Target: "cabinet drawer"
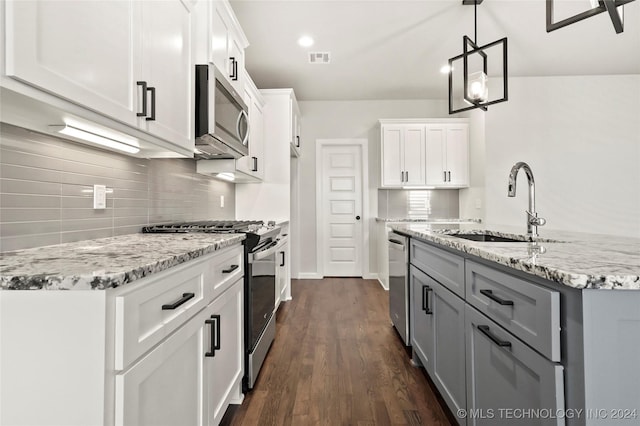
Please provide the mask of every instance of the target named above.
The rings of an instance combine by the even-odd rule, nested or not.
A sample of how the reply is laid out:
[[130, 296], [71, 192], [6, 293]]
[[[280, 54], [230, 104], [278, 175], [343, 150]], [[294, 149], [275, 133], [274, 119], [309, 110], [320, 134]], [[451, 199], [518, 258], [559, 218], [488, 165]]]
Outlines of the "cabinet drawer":
[[132, 290], [115, 296], [115, 370], [122, 370], [137, 358], [162, 340], [196, 313], [206, 306], [209, 300], [205, 294], [206, 283], [211, 280], [211, 257], [206, 256], [200, 261], [192, 261], [144, 279]]
[[467, 342], [466, 372], [467, 376], [467, 409], [482, 412], [484, 416], [470, 417], [467, 422], [468, 426], [524, 425], [565, 425], [564, 418], [555, 415], [537, 418], [522, 416], [518, 418], [513, 416], [514, 410], [543, 409], [553, 414], [564, 411], [564, 395], [563, 366], [549, 361], [521, 342], [503, 328], [470, 306], [466, 304], [465, 319]]
[[552, 361], [560, 361], [561, 356], [560, 343], [560, 294], [529, 282], [474, 262], [466, 260], [466, 301]]
[[240, 278], [244, 275], [244, 268], [243, 245], [234, 248], [225, 250], [216, 256], [211, 264], [212, 280], [206, 291], [211, 293], [206, 295], [208, 300], [212, 300], [228, 288]]
[[411, 238], [410, 255], [410, 263], [414, 265], [456, 294], [464, 299], [465, 296], [465, 288], [464, 284], [465, 274], [465, 266], [463, 258], [421, 242]]

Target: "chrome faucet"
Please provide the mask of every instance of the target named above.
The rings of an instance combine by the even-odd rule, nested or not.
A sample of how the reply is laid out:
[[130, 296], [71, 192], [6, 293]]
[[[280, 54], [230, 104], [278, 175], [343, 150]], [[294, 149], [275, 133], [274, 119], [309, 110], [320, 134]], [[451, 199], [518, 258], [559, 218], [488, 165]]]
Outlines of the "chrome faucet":
[[528, 164], [521, 162], [517, 162], [511, 169], [509, 174], [508, 189], [508, 197], [516, 197], [516, 180], [518, 172], [521, 168], [525, 171], [527, 177], [529, 189], [529, 207], [527, 211], [527, 234], [531, 237], [535, 238], [538, 237], [537, 227], [545, 225], [546, 221], [543, 217], [538, 217], [535, 207], [535, 183], [532, 171]]

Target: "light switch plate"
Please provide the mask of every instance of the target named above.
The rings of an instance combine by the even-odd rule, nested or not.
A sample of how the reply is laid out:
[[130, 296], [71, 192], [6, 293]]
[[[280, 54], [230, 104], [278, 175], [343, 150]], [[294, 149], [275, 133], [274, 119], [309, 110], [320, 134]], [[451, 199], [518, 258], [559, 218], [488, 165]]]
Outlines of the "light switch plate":
[[106, 209], [106, 185], [94, 185], [93, 198], [93, 209]]
[[220, 195], [220, 208], [224, 208], [224, 195]]

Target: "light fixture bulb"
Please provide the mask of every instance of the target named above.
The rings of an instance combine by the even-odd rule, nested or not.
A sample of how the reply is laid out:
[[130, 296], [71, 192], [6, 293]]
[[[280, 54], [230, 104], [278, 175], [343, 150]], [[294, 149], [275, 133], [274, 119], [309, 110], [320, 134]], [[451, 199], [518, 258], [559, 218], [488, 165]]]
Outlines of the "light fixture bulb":
[[314, 43], [314, 39], [309, 36], [301, 36], [298, 40], [298, 44], [303, 47], [309, 47], [313, 45]]
[[486, 102], [488, 99], [488, 79], [485, 73], [481, 71], [479, 71], [469, 75], [467, 91], [467, 96], [474, 104]]
[[440, 72], [444, 74], [449, 74], [452, 70], [453, 72], [453, 67], [452, 67], [447, 64], [448, 65], [445, 65], [440, 68]]

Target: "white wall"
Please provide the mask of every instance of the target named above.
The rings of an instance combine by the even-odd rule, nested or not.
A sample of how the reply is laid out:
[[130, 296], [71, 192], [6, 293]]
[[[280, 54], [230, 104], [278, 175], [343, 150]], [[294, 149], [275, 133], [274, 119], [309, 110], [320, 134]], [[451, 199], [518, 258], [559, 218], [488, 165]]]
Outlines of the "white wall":
[[507, 179], [510, 168], [516, 161], [525, 161], [531, 166], [535, 176], [537, 209], [540, 215], [547, 219], [547, 225], [539, 230], [543, 237], [545, 229], [553, 229], [640, 237], [640, 75], [620, 76], [525, 77], [509, 79], [509, 101], [492, 107], [485, 113], [486, 127], [486, 169], [485, 182], [486, 223], [491, 224], [517, 225], [525, 231], [525, 210], [527, 206], [527, 184], [523, 172], [518, 177], [518, 192], [516, 198], [507, 198]]
[[318, 245], [316, 238], [316, 211], [315, 200], [316, 172], [315, 143], [317, 139], [352, 138], [369, 138], [369, 214], [370, 220], [368, 224], [370, 233], [369, 262], [371, 272], [375, 274], [377, 270], [376, 235], [375, 218], [377, 210], [377, 189], [379, 181], [380, 155], [378, 120], [382, 118], [407, 118], [448, 117], [446, 101], [415, 100], [389, 101], [299, 101], [302, 117], [301, 142], [302, 154], [298, 164], [300, 180], [300, 256], [299, 267], [301, 277], [312, 276], [317, 273], [316, 252]]

